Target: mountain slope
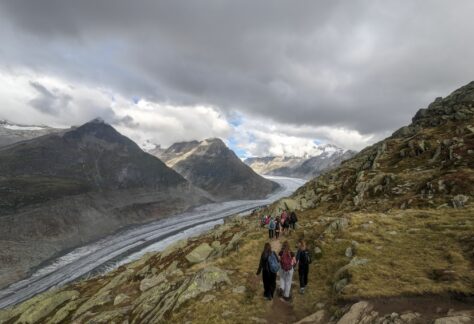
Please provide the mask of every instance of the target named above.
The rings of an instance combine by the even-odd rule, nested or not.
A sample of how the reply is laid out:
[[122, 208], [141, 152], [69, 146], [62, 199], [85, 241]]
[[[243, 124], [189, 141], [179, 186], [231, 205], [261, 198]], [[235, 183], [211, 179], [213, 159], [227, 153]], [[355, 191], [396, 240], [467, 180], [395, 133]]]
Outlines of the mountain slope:
[[310, 179], [337, 166], [343, 161], [355, 155], [356, 152], [349, 150], [344, 150], [333, 145], [327, 144], [325, 145], [318, 145], [319, 153], [315, 155], [302, 157], [286, 156], [262, 157], [247, 158], [244, 162], [257, 172], [261, 174], [294, 177], [308, 179]]
[[2, 267], [0, 271], [0, 286], [17, 279], [33, 267], [65, 250], [114, 232], [124, 226], [142, 223], [182, 211], [194, 206], [210, 201], [206, 194], [190, 185], [185, 179], [154, 156], [144, 152], [133, 142], [100, 120], [95, 120], [79, 127], [17, 143], [0, 148], [0, 238]]
[[438, 98], [425, 109], [420, 109], [413, 118], [412, 123], [399, 129], [390, 137], [365, 149], [350, 159], [343, 162], [341, 166], [311, 181], [297, 191], [293, 197], [301, 208], [307, 208], [324, 205], [337, 209], [356, 210], [364, 209], [377, 210], [386, 210], [392, 208], [438, 207], [438, 208], [458, 206], [471, 201], [474, 190], [474, 81], [455, 91], [445, 98]]
[[159, 156], [167, 165], [171, 167], [183, 176], [194, 185], [205, 190], [221, 200], [242, 199], [258, 199], [266, 196], [278, 187], [277, 184], [262, 177], [255, 173], [251, 168], [246, 165], [219, 139], [208, 139], [200, 142], [196, 141], [189, 142], [175, 143], [166, 150]]
[[0, 210], [4, 211], [35, 202], [57, 198], [70, 194], [126, 188], [143, 188], [158, 189], [162, 187], [173, 186], [187, 182], [181, 176], [169, 168], [158, 159], [144, 152], [132, 141], [119, 133], [109, 125], [97, 120], [73, 129], [41, 137], [24, 142], [0, 148], [0, 172], [2, 176], [0, 191]]

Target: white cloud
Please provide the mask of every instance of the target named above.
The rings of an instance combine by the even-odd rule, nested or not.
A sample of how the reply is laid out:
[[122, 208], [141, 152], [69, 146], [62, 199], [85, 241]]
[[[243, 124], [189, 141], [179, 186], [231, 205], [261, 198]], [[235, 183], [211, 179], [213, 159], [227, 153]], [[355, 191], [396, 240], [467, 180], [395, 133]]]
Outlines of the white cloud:
[[269, 156], [276, 155], [297, 156], [314, 155], [319, 153], [320, 149], [317, 143], [326, 144], [333, 144], [342, 148], [347, 149], [359, 150], [389, 134], [367, 135], [363, 135], [354, 130], [350, 130], [340, 127], [315, 127], [304, 125], [297, 125], [283, 124], [268, 120], [252, 119], [244, 118], [242, 123], [236, 127], [233, 135], [238, 147], [243, 150], [247, 156]]

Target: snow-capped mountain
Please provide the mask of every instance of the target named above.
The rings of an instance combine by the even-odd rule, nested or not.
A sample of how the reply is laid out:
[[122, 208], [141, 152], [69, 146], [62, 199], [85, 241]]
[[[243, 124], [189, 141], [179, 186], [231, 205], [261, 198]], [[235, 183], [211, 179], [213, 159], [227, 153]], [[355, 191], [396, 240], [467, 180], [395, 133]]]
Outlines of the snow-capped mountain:
[[340, 148], [332, 144], [323, 144], [315, 146], [314, 152], [306, 154], [302, 157], [292, 156], [278, 156], [256, 157], [247, 158], [244, 162], [258, 173], [262, 174], [294, 177], [310, 179], [326, 171], [338, 166], [341, 162], [353, 156], [357, 152]]
[[31, 139], [48, 134], [57, 132], [62, 131], [62, 129], [56, 128], [52, 128], [47, 126], [41, 125], [24, 125], [15, 123], [5, 120], [0, 120], [0, 147], [12, 144], [18, 142]]

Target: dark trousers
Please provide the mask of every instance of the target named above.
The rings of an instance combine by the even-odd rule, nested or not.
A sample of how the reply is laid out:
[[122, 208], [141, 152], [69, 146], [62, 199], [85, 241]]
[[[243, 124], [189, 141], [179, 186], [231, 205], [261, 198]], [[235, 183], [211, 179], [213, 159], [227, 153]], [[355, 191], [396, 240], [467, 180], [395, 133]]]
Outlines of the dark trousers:
[[296, 223], [290, 223], [290, 228], [294, 230], [295, 230], [295, 227]]
[[280, 231], [275, 231], [275, 238], [278, 239], [279, 237]]
[[276, 273], [274, 273], [270, 271], [263, 270], [262, 273], [262, 278], [264, 286], [264, 297], [273, 298], [276, 287]]
[[309, 266], [308, 264], [301, 265], [300, 263], [298, 270], [300, 284], [300, 288], [305, 288], [308, 282], [308, 278]]
[[274, 236], [274, 230], [270, 229], [269, 230], [269, 237], [271, 240]]

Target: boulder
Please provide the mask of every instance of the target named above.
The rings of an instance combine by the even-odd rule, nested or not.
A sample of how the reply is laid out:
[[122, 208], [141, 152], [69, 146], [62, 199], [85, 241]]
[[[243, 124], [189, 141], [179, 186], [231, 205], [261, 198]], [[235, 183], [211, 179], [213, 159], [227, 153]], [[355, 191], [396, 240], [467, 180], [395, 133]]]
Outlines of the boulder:
[[120, 294], [116, 296], [114, 300], [114, 306], [121, 304], [130, 299], [130, 297], [124, 294]]
[[451, 202], [454, 208], [463, 208], [469, 199], [469, 197], [464, 195], [457, 195], [453, 197]]
[[334, 284], [334, 289], [337, 293], [341, 292], [344, 288], [349, 282], [347, 278], [344, 278], [338, 281]]
[[210, 266], [200, 271], [194, 276], [190, 282], [179, 296], [174, 307], [174, 310], [178, 308], [185, 302], [196, 297], [201, 294], [215, 289], [218, 285], [222, 283], [227, 284], [231, 283], [227, 273], [223, 270], [214, 266]]
[[348, 227], [349, 223], [347, 219], [345, 218], [340, 218], [338, 219], [333, 221], [328, 227], [325, 232], [328, 233], [334, 233], [342, 231]]
[[338, 324], [350, 324], [359, 323], [361, 319], [362, 319], [371, 312], [371, 311], [373, 307], [370, 303], [365, 301], [362, 301], [352, 305], [350, 309], [337, 323]]
[[165, 277], [166, 276], [162, 273], [159, 273], [161, 274], [152, 277], [143, 279], [140, 283], [140, 287], [139, 288], [141, 292], [143, 292], [167, 280]]
[[206, 260], [209, 256], [213, 250], [213, 248], [207, 243], [202, 243], [194, 249], [185, 257], [189, 262], [193, 264], [202, 262]]

